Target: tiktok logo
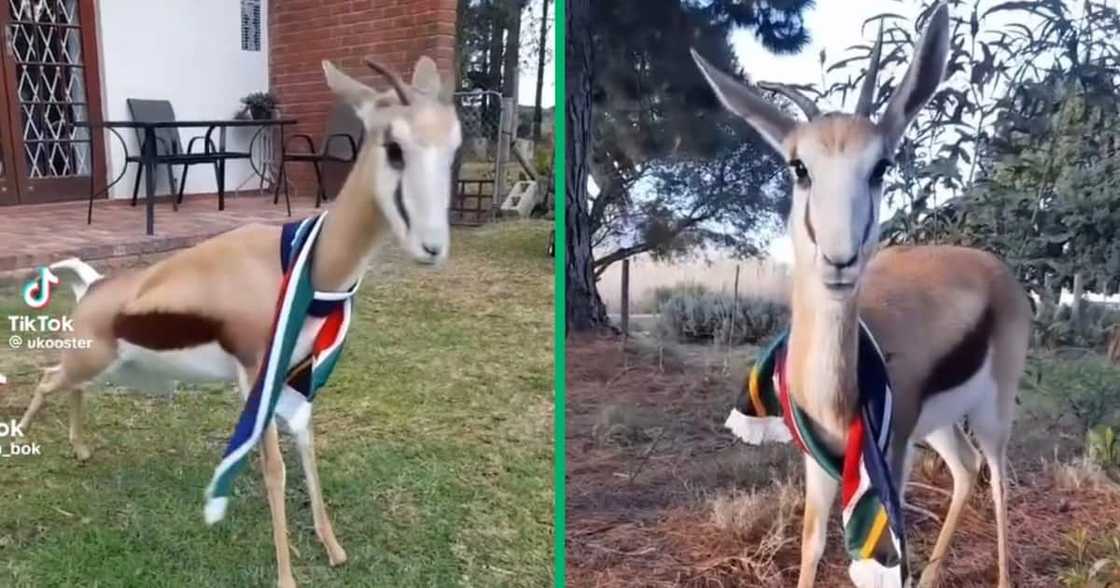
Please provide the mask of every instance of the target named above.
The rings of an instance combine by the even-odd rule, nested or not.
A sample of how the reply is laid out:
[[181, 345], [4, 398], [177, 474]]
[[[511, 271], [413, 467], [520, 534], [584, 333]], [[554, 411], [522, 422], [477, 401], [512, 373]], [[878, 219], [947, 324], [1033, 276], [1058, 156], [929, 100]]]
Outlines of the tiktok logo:
[[60, 279], [46, 267], [41, 267], [37, 269], [38, 275], [27, 283], [25, 285], [22, 291], [24, 301], [30, 307], [34, 309], [40, 309], [45, 307], [49, 304], [51, 295], [51, 290], [53, 286], [60, 283]]

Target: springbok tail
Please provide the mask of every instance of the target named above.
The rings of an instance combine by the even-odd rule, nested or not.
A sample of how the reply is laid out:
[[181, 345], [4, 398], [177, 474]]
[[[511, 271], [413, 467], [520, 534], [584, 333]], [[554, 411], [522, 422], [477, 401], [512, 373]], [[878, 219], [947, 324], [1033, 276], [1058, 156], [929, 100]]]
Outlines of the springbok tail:
[[71, 286], [78, 301], [82, 299], [91, 285], [104, 277], [91, 266], [77, 257], [73, 257], [54, 263], [49, 266], [50, 270], [65, 269], [70, 270], [76, 274], [81, 282], [71, 282]]

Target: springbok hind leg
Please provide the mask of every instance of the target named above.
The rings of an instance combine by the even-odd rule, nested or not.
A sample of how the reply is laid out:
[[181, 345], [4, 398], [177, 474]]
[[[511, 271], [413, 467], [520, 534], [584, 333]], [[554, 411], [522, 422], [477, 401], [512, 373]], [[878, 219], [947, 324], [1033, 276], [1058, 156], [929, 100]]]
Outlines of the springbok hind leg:
[[93, 345], [79, 350], [71, 351], [63, 355], [61, 364], [46, 369], [42, 378], [36, 388], [31, 401], [20, 421], [20, 427], [26, 435], [31, 422], [43, 405], [47, 395], [63, 390], [70, 389], [70, 443], [77, 458], [82, 462], [90, 457], [90, 451], [83, 438], [82, 431], [82, 423], [84, 416], [83, 391], [80, 387], [104, 372], [116, 358], [116, 346], [96, 339]]
[[30, 403], [19, 423], [19, 427], [26, 435], [31, 422], [43, 405], [46, 396], [62, 389], [68, 382], [62, 365], [57, 365], [46, 369], [34, 392]]
[[309, 423], [306, 430], [295, 435], [296, 444], [300, 452], [301, 462], [305, 476], [307, 489], [310, 496], [313, 520], [317, 536], [326, 549], [330, 565], [335, 566], [341, 565], [347, 561], [347, 554], [337, 540], [324, 502], [318, 473], [313, 436], [313, 424]]
[[973, 487], [980, 465], [980, 456], [967, 437], [957, 424], [932, 432], [925, 440], [942, 458], [946, 463], [952, 476], [953, 490], [950, 506], [927, 565], [921, 576], [919, 586], [923, 588], [935, 586], [939, 572], [951, 540], [959, 523], [959, 519]]
[[978, 443], [991, 472], [991, 487], [997, 526], [998, 550], [999, 588], [1010, 588], [1008, 535], [1009, 531], [1006, 476], [1007, 468], [1007, 457], [1006, 453], [1011, 431], [1010, 420], [997, 418], [993, 415], [981, 414], [970, 415], [970, 422], [977, 438]]
[[288, 540], [285, 504], [285, 468], [280, 448], [276, 424], [272, 423], [266, 430], [262, 441], [263, 449], [261, 455], [264, 478], [272, 519], [274, 541], [277, 561], [278, 588], [295, 588], [296, 584], [291, 568], [290, 553]]
[[20, 421], [20, 428], [26, 435], [31, 422], [42, 407], [47, 396], [70, 387], [70, 422], [69, 439], [75, 455], [79, 461], [88, 460], [91, 454], [82, 437], [82, 422], [84, 415], [83, 390], [77, 386], [78, 382], [71, 378], [64, 366], [60, 364], [45, 370], [42, 378], [36, 388], [31, 401]]

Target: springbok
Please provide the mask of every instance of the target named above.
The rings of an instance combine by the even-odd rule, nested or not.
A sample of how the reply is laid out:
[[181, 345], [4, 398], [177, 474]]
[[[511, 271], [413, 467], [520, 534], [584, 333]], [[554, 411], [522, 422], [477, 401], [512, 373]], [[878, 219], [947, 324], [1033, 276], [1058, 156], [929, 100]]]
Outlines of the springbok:
[[[49, 393], [70, 390], [70, 442], [79, 461], [91, 457], [83, 438], [83, 384], [104, 379], [136, 387], [178, 381], [237, 381], [244, 398], [261, 368], [276, 310], [274, 305], [281, 288], [281, 227], [252, 225], [222, 234], [146, 268], [102, 279], [94, 269], [76, 259], [58, 263], [54, 268], [74, 270], [81, 282], [73, 284], [79, 303], [73, 314], [74, 337], [94, 341], [88, 349], [67, 351], [58, 366], [48, 369], [20, 423], [26, 428]], [[391, 233], [417, 263], [436, 264], [446, 259], [449, 251], [449, 207], [452, 160], [461, 142], [460, 123], [433, 60], [420, 57], [409, 85], [371, 59], [366, 64], [387, 79], [393, 89], [381, 93], [344, 74], [324, 60], [325, 79], [337, 98], [351, 105], [365, 124], [366, 138], [332, 209], [325, 218], [311, 258], [311, 283], [316, 291], [338, 292], [358, 284], [373, 254]], [[262, 467], [272, 518], [280, 587], [296, 586], [290, 565], [284, 497], [285, 470], [274, 422], [263, 433]], [[332, 566], [343, 564], [348, 556], [336, 539], [323, 501], [315, 457], [311, 426], [294, 433], [310, 497], [315, 528]], [[323, 319], [309, 318], [301, 331], [292, 362], [308, 356], [314, 336]]]
[[[794, 251], [791, 315], [785, 371], [790, 400], [809, 418], [811, 430], [834, 455], [843, 455], [858, 402], [856, 365], [860, 322], [865, 323], [883, 351], [892, 394], [893, 437], [885, 454], [891, 481], [903, 496], [913, 442], [924, 440], [946, 461], [954, 483], [951, 504], [920, 584], [933, 585], [980, 467], [980, 456], [961, 427], [966, 418], [989, 467], [998, 535], [999, 587], [1009, 586], [1006, 487], [1006, 455], [1019, 382], [1025, 364], [1031, 321], [1029, 298], [1008, 267], [992, 254], [962, 247], [921, 246], [878, 249], [882, 181], [908, 125], [932, 97], [945, 75], [949, 43], [949, 13], [944, 3], [933, 11], [927, 28], [917, 46], [914, 60], [877, 121], [871, 121], [882, 37], [875, 46], [855, 114], [821, 113], [809, 99], [787, 86], [771, 85], [804, 109], [809, 121], [798, 123], [770, 104], [750, 85], [723, 73], [693, 52], [696, 63], [722, 104], [748, 122], [788, 163], [793, 181], [792, 205], [787, 225]], [[805, 458], [806, 485], [799, 587], [812, 586], [825, 545], [827, 521], [839, 483], [812, 458]], [[853, 563], [850, 573], [856, 585], [867, 585], [873, 571]]]

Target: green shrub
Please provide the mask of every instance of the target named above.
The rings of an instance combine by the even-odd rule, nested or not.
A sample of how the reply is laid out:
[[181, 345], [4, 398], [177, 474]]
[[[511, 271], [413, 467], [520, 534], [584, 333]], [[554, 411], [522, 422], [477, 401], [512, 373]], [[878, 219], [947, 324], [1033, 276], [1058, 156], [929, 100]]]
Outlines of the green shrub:
[[1099, 425], [1088, 431], [1086, 443], [1086, 457], [1092, 462], [1106, 469], [1120, 467], [1120, 442], [1117, 438], [1116, 432], [1111, 426]]
[[735, 299], [731, 293], [710, 291], [699, 284], [687, 283], [671, 288], [658, 288], [654, 294], [660, 316], [659, 329], [663, 335], [675, 338], [683, 342], [715, 342], [734, 345], [759, 343], [772, 336], [789, 322], [789, 313], [786, 305], [750, 299]]
[[1035, 327], [1042, 345], [1049, 348], [1064, 347], [1079, 347], [1102, 351], [1107, 347], [1110, 332], [1114, 325], [1120, 322], [1120, 307], [1111, 303], [1096, 302], [1084, 300], [1080, 326], [1075, 326], [1071, 319], [1071, 309], [1069, 305], [1062, 305], [1057, 308], [1051, 318], [1035, 321]]
[[690, 282], [683, 282], [670, 286], [659, 286], [655, 287], [652, 294], [654, 304], [655, 312], [660, 312], [663, 305], [672, 297], [685, 295], [698, 296], [703, 296], [709, 294], [709, 289], [701, 283], [688, 281]]
[[1120, 369], [1099, 356], [1089, 355], [1079, 359], [1065, 360], [1055, 358], [1039, 359], [1033, 367], [1024, 384], [1036, 388], [1040, 393], [1039, 398], [1047, 403], [1043, 409], [1058, 415], [1068, 414], [1076, 419], [1079, 431], [1087, 431], [1101, 425], [1120, 429]]

